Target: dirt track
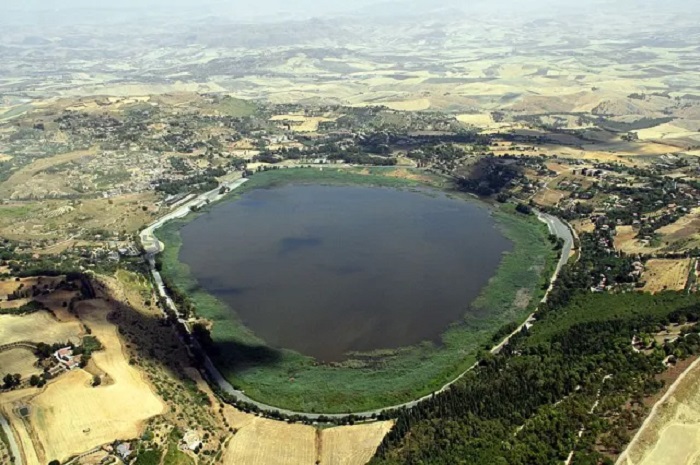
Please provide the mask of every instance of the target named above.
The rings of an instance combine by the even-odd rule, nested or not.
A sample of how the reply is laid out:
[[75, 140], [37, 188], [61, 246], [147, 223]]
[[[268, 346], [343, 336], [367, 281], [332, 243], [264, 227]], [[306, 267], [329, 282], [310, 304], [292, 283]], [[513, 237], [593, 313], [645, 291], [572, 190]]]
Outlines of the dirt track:
[[700, 454], [700, 408], [697, 403], [700, 398], [700, 357], [687, 368], [669, 388], [662, 398], [655, 404], [639, 430], [629, 444], [616, 461], [616, 465], [694, 465]]

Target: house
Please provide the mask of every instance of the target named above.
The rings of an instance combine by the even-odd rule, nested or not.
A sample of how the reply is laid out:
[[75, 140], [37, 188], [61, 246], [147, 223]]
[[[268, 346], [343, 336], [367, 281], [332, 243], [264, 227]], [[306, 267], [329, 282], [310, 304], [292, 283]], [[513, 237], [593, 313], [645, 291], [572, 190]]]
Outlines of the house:
[[70, 370], [80, 367], [81, 357], [80, 355], [74, 356], [72, 347], [69, 346], [58, 350], [54, 354], [55, 357], [60, 364], [68, 370]]

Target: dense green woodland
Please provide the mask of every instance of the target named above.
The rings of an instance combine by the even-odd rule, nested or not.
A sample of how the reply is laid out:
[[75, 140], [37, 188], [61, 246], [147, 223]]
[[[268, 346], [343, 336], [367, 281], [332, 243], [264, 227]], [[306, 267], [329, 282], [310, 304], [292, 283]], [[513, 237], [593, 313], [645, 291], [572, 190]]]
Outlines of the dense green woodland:
[[[663, 360], [671, 354], [673, 360], [700, 352], [700, 338], [695, 330], [686, 330], [678, 341], [659, 346], [653, 344], [648, 351], [636, 352], [631, 343], [634, 335], [657, 333], [666, 325], [676, 322], [697, 322], [700, 314], [700, 295], [668, 292], [652, 296], [635, 292], [593, 293], [588, 290], [593, 276], [604, 261], [595, 248], [585, 249], [581, 260], [565, 268], [548, 304], [544, 305], [534, 326], [521, 332], [499, 355], [484, 354], [478, 367], [450, 390], [412, 409], [400, 412], [395, 426], [382, 443], [372, 464], [406, 464], [533, 465], [562, 464], [574, 450], [572, 465], [611, 464], [628, 442], [633, 431], [640, 426], [648, 410], [641, 401], [664, 386], [656, 377], [664, 370]], [[611, 280], [622, 279], [617, 272], [625, 269], [625, 259], [612, 263]], [[578, 433], [583, 428], [584, 433], [579, 440]]]

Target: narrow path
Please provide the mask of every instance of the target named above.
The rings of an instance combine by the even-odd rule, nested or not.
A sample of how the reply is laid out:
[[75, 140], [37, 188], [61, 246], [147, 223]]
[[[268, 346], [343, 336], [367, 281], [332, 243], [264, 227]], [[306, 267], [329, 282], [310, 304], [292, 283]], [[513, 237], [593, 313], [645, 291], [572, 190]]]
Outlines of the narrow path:
[[[205, 351], [201, 352], [205, 354], [204, 361], [204, 367], [209, 381], [215, 384], [223, 391], [238, 401], [247, 403], [255, 406], [263, 412], [291, 416], [298, 416], [312, 421], [323, 417], [331, 419], [337, 419], [346, 417], [351, 414], [360, 419], [369, 419], [378, 415], [385, 411], [413, 407], [431, 398], [435, 395], [446, 391], [479, 364], [474, 364], [454, 379], [439, 389], [415, 400], [374, 410], [362, 412], [350, 412], [338, 414], [325, 414], [298, 412], [276, 407], [256, 401], [247, 396], [244, 392], [235, 389], [222, 375]], [[155, 255], [162, 252], [164, 245], [159, 242], [154, 233], [159, 228], [172, 219], [185, 217], [190, 211], [190, 207], [207, 200], [213, 201], [222, 199], [226, 194], [221, 195], [218, 188], [199, 196], [165, 216], [146, 228], [139, 234], [146, 253], [146, 257], [159, 295], [163, 298], [168, 308], [176, 314], [180, 315], [174, 302], [167, 294], [161, 275], [155, 268]], [[547, 225], [551, 233], [564, 240], [560, 258], [550, 281], [550, 285], [541, 302], [545, 302], [561, 270], [568, 260], [574, 242], [571, 228], [562, 220], [554, 216], [541, 212], [537, 212], [538, 219]], [[517, 329], [507, 336], [497, 345], [491, 349], [491, 353], [498, 353], [505, 347], [513, 336], [521, 331], [523, 327], [530, 327], [534, 322], [534, 312]], [[241, 179], [225, 185], [232, 191], [241, 186], [248, 179]], [[190, 332], [189, 326], [184, 319], [178, 318], [179, 322]], [[201, 349], [196, 339], [192, 338], [193, 344], [196, 348]]]
[[[603, 386], [608, 379], [612, 378], [612, 375], [608, 374], [603, 378], [601, 386], [598, 390], [596, 395], [596, 399], [589, 411], [590, 416], [594, 413], [600, 402], [600, 398]], [[570, 465], [574, 457], [575, 449], [572, 449], [563, 465]], [[585, 431], [585, 427], [583, 425], [579, 431], [577, 437], [576, 443], [581, 439]]]
[[23, 465], [23, 458], [13, 432], [6, 418], [0, 413], [0, 426], [4, 431], [8, 439], [9, 443], [10, 451], [15, 460], [13, 465]]
[[0, 345], [0, 352], [10, 350], [16, 348], [22, 348], [34, 351], [38, 348], [37, 344], [30, 341], [18, 341], [8, 344]]

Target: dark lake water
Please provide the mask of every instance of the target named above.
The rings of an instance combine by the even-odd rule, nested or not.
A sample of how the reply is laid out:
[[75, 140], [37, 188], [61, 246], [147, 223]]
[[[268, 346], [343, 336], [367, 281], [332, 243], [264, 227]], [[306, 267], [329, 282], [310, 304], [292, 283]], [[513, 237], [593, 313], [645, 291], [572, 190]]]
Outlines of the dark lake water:
[[450, 324], [460, 320], [498, 266], [504, 251], [510, 250], [511, 244], [498, 230], [487, 208], [477, 203], [451, 199], [438, 192], [422, 193], [383, 188], [312, 186], [299, 185], [247, 192], [239, 200], [220, 204], [181, 229], [183, 244], [179, 258], [189, 266], [203, 288], [226, 303], [239, 318], [271, 347], [288, 348], [324, 361], [342, 361], [348, 352], [402, 347], [428, 340], [437, 341]]

